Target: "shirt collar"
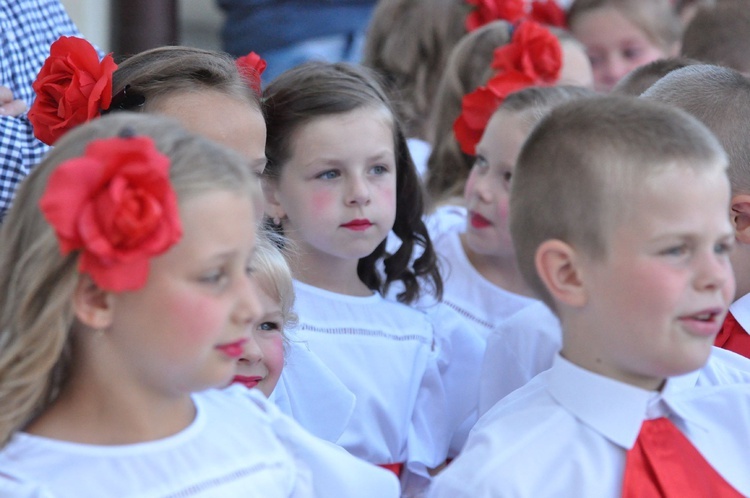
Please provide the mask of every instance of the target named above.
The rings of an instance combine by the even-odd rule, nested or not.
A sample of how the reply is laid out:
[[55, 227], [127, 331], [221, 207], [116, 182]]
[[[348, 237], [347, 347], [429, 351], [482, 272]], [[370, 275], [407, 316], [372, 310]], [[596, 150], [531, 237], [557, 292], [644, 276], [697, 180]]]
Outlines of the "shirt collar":
[[746, 294], [731, 304], [729, 310], [741, 327], [747, 331], [750, 331], [750, 294]]
[[689, 411], [682, 409], [676, 395], [695, 386], [700, 370], [677, 377], [669, 378], [661, 393], [645, 390], [595, 373], [575, 365], [558, 354], [555, 358], [549, 373], [548, 389], [551, 396], [578, 419], [615, 444], [627, 450], [634, 445], [644, 419], [653, 418], [654, 409], [665, 411], [683, 418], [691, 418]]

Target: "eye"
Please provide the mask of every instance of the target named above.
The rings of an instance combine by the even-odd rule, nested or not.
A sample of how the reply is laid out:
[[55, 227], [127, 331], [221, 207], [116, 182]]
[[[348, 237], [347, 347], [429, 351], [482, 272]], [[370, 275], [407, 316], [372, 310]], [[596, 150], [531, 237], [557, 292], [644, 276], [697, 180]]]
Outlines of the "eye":
[[279, 322], [271, 321], [267, 321], [262, 323], [258, 326], [259, 330], [273, 332], [282, 330], [281, 329], [281, 325]]
[[624, 49], [622, 53], [624, 58], [630, 60], [634, 60], [640, 58], [643, 52], [641, 48], [635, 47], [629, 47]]
[[475, 158], [473, 165], [473, 168], [477, 169], [480, 173], [487, 169], [488, 167], [488, 163], [485, 157], [481, 155], [477, 155]]
[[227, 275], [226, 271], [222, 268], [209, 271], [203, 274], [198, 278], [201, 283], [213, 286], [217, 286], [224, 283], [227, 279]]
[[734, 248], [734, 243], [732, 240], [727, 242], [723, 242], [717, 243], [714, 247], [714, 253], [721, 255], [727, 255], [731, 253]]
[[318, 174], [315, 178], [319, 179], [328, 180], [334, 179], [340, 176], [339, 172], [335, 170], [329, 170]]
[[660, 254], [667, 256], [673, 256], [677, 257], [682, 256], [688, 253], [689, 249], [688, 244], [681, 244], [679, 245], [672, 246], [661, 251]]
[[381, 175], [386, 174], [389, 170], [388, 166], [382, 165], [376, 165], [371, 168], [371, 172], [376, 175]]

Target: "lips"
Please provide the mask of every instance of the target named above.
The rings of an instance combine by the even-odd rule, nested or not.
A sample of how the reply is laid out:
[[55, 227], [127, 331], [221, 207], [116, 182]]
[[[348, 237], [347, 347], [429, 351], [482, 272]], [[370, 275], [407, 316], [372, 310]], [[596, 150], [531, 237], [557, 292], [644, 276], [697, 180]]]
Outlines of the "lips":
[[372, 222], [367, 219], [356, 219], [341, 225], [343, 227], [351, 230], [358, 231], [363, 231], [367, 229], [372, 226]]
[[487, 228], [492, 225], [491, 221], [486, 218], [480, 214], [475, 212], [471, 212], [469, 220], [472, 227], [479, 229]]
[[726, 310], [723, 308], [710, 308], [694, 314], [682, 316], [679, 319], [680, 322], [687, 331], [693, 335], [705, 337], [715, 336], [720, 330]]
[[214, 348], [218, 350], [227, 356], [234, 359], [241, 357], [243, 353], [243, 347], [248, 339], [241, 339], [236, 341], [229, 343], [219, 345]]
[[250, 376], [236, 375], [232, 380], [232, 384], [236, 383], [244, 385], [246, 387], [251, 389], [257, 386], [259, 382], [263, 380], [263, 377], [259, 376]]

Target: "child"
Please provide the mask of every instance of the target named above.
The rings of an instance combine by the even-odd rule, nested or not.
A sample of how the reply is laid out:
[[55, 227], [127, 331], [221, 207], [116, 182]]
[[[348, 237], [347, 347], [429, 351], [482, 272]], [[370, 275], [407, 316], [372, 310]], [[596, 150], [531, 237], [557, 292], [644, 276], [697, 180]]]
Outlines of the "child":
[[0, 343], [0, 403], [3, 407], [0, 435], [0, 495], [5, 496], [262, 496], [397, 496], [397, 482], [386, 472], [366, 465], [303, 431], [255, 392], [238, 386], [224, 390], [211, 389], [228, 384], [259, 307], [252, 280], [255, 212], [258, 202], [257, 183], [240, 157], [206, 140], [181, 130], [174, 120], [123, 114], [87, 122], [64, 136], [22, 185], [0, 234]]
[[[435, 480], [431, 497], [450, 496], [741, 496], [750, 493], [750, 433], [745, 423], [750, 409], [750, 385], [679, 388], [683, 375], [704, 367], [734, 289], [729, 253], [734, 239], [725, 213], [730, 189], [726, 174], [727, 158], [718, 142], [702, 124], [682, 111], [629, 97], [603, 97], [576, 101], [556, 108], [535, 128], [519, 155], [511, 196], [511, 230], [521, 269], [531, 285], [560, 318], [563, 329], [563, 348], [550, 369], [494, 406], [476, 425], [462, 454]], [[669, 471], [660, 466], [664, 459], [653, 454], [648, 435], [656, 433], [669, 455]]]
[[750, 55], [747, 49], [750, 38], [750, 13], [746, 2], [737, 0], [723, 0], [715, 6], [698, 8], [692, 20], [686, 27], [683, 35], [681, 52], [684, 56], [696, 59], [706, 63], [726, 66], [740, 72], [746, 76], [750, 75]]
[[[515, 312], [535, 301], [532, 292], [523, 279], [517, 265], [508, 227], [508, 207], [509, 193], [515, 162], [524, 140], [539, 120], [557, 104], [593, 94], [590, 90], [573, 86], [531, 87], [509, 95], [492, 116], [476, 149], [476, 158], [468, 178], [464, 194], [465, 209], [461, 209], [463, 222], [433, 236], [433, 243], [443, 263], [444, 287], [443, 301], [469, 320], [484, 337], [499, 323]], [[456, 211], [456, 206], [437, 210], [431, 218], [440, 217], [443, 210]]]
[[[299, 317], [298, 337], [356, 394], [356, 403], [350, 424], [337, 442], [352, 454], [373, 463], [400, 469], [405, 462], [412, 468], [436, 466], [445, 458], [442, 397], [432, 325], [425, 315], [401, 303], [412, 303], [420, 293], [418, 279], [431, 283], [439, 295], [442, 285], [435, 263], [435, 256], [421, 217], [422, 207], [419, 179], [411, 161], [402, 132], [385, 95], [373, 74], [364, 68], [343, 64], [308, 63], [279, 76], [266, 89], [268, 136], [266, 151], [269, 162], [265, 172], [266, 216], [291, 241], [297, 256], [289, 261], [295, 278], [296, 310]], [[402, 243], [394, 254], [385, 254], [386, 237], [392, 230]], [[397, 303], [382, 296], [393, 283], [404, 284]], [[281, 379], [285, 379], [292, 366], [287, 364]], [[311, 410], [319, 400], [309, 399]], [[412, 260], [418, 248], [420, 256]]]
[[709, 65], [695, 65], [674, 72], [646, 92], [642, 97], [673, 105], [685, 110], [696, 117], [714, 132], [729, 156], [729, 176], [732, 187], [732, 196], [730, 204], [730, 218], [732, 222], [737, 246], [731, 257], [737, 283], [736, 300], [731, 306], [723, 327], [715, 344], [750, 358], [750, 302], [750, 220], [750, 139], [744, 129], [750, 120], [750, 82], [740, 73], [731, 69]]
[[629, 72], [639, 66], [660, 58], [675, 56], [679, 53], [682, 26], [671, 5], [669, 0], [575, 0], [568, 13], [568, 21], [573, 35], [585, 45], [592, 66], [594, 78], [594, 89], [601, 92], [609, 92], [619, 80]]
[[[470, 170], [473, 164], [473, 155], [464, 153], [454, 131], [454, 124], [462, 113], [462, 103], [465, 97], [487, 83], [498, 71], [492, 67], [496, 52], [500, 47], [524, 54], [532, 64], [542, 64], [550, 59], [549, 54], [550, 49], [539, 45], [540, 33], [552, 33], [551, 39], [558, 41], [562, 63], [556, 83], [589, 87], [592, 83], [591, 69], [582, 46], [567, 32], [559, 29], [548, 30], [539, 26], [534, 37], [517, 37], [518, 29], [503, 21], [495, 21], [468, 34], [457, 44], [450, 56], [440, 83], [429, 125], [429, 141], [434, 145], [428, 160], [426, 185], [432, 207], [448, 203], [459, 203]], [[526, 86], [539, 85], [542, 81], [529, 82]]]
[[294, 294], [291, 271], [282, 253], [270, 239], [268, 234], [261, 232], [256, 241], [256, 248], [253, 267], [255, 280], [257, 284], [257, 295], [261, 309], [253, 326], [253, 334], [244, 345], [242, 354], [237, 360], [237, 371], [231, 382], [242, 384], [249, 388], [258, 388], [266, 397], [270, 397], [279, 380], [284, 362], [284, 330], [296, 323], [296, 317], [292, 310]]

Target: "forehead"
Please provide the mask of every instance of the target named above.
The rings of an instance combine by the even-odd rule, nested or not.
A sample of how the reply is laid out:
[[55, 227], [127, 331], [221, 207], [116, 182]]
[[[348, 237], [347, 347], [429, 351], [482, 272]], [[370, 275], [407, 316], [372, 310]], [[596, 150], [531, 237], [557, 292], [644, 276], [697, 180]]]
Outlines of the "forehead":
[[630, 42], [650, 43], [643, 29], [635, 24], [616, 8], [611, 6], [604, 6], [584, 12], [577, 17], [571, 27], [577, 39], [589, 48], [601, 46], [605, 47]]

